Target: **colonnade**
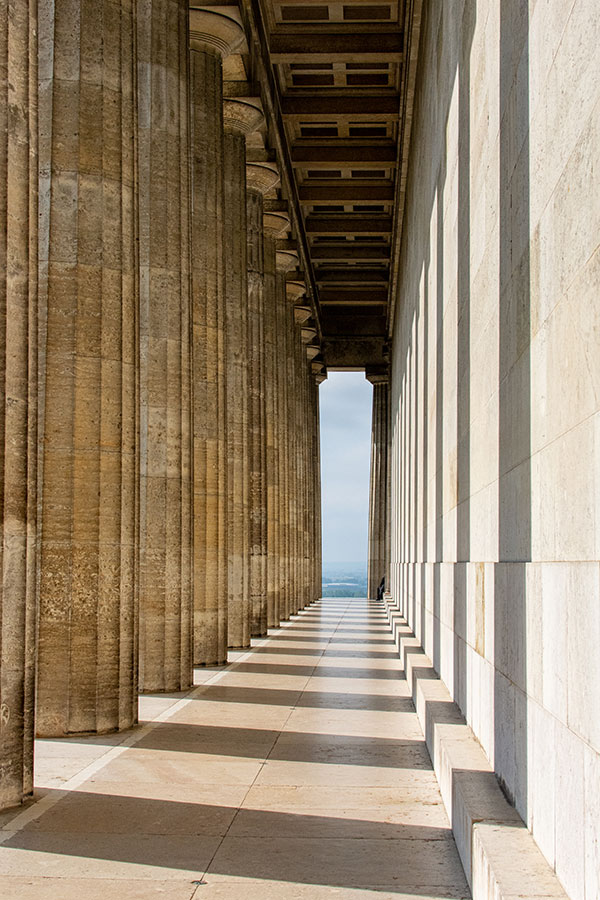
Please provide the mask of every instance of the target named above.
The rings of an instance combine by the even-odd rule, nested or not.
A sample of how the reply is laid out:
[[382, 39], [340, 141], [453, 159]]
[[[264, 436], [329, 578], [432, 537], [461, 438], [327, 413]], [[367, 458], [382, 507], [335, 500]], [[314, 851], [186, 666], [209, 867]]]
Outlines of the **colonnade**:
[[243, 647], [318, 597], [320, 586], [320, 520], [317, 381], [322, 367], [312, 361], [319, 351], [283, 191], [279, 190], [280, 162], [267, 146], [260, 161], [246, 161], [247, 135], [267, 130], [260, 96], [223, 97], [223, 59], [248, 45], [241, 19], [230, 6], [188, 10], [188, 0], [119, 0], [41, 3], [39, 24], [35, 0], [0, 0], [0, 125], [0, 227], [0, 298], [5, 402], [2, 406], [0, 489], [3, 509], [1, 609], [0, 808], [18, 803], [32, 790], [33, 737], [116, 731], [136, 724], [138, 691], [179, 691], [191, 687], [193, 666], [225, 663], [228, 647]]

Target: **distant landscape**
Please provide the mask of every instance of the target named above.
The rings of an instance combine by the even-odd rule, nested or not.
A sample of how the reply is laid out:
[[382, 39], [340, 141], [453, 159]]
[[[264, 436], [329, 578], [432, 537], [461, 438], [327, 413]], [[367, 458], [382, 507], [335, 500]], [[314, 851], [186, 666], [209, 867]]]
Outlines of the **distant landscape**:
[[366, 562], [323, 562], [322, 597], [355, 597], [365, 598], [367, 594], [367, 567]]

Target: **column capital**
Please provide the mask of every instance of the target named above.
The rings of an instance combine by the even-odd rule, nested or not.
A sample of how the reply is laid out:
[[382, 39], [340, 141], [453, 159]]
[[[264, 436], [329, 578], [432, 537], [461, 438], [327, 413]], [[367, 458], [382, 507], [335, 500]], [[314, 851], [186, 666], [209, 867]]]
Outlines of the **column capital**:
[[317, 336], [317, 329], [310, 325], [302, 325], [301, 330], [300, 328], [302, 342], [306, 344], [310, 344]]
[[267, 162], [255, 163], [254, 162], [246, 164], [247, 189], [256, 191], [264, 195], [274, 188], [279, 182], [279, 173], [276, 164]]
[[216, 7], [191, 7], [189, 11], [190, 41], [190, 48], [195, 51], [219, 53], [223, 59], [242, 48], [245, 42], [245, 32], [239, 20], [239, 12], [237, 6], [218, 6]]
[[365, 378], [372, 384], [385, 384], [389, 383], [389, 365], [374, 365], [372, 366], [367, 366], [365, 370]]
[[260, 128], [265, 119], [260, 98], [247, 98], [224, 98], [223, 105], [223, 118], [225, 130], [237, 134], [248, 135]]
[[306, 355], [309, 361], [313, 361], [315, 357], [319, 355], [320, 351], [320, 346], [313, 344], [306, 344], [305, 349]]
[[286, 291], [287, 297], [291, 299], [294, 304], [302, 297], [306, 295], [306, 284], [304, 280], [288, 280], [286, 283]]
[[311, 363], [311, 370], [315, 380], [316, 384], [319, 385], [327, 379], [327, 373], [323, 362], [315, 359]]
[[298, 259], [298, 255], [296, 251], [286, 251], [276, 250], [276, 260], [277, 270], [280, 272], [285, 273], [296, 267]]
[[312, 314], [312, 310], [307, 306], [299, 305], [295, 305], [293, 309], [295, 322], [296, 324], [301, 325], [309, 320]]
[[266, 235], [274, 240], [281, 238], [286, 233], [290, 226], [290, 218], [288, 212], [282, 209], [277, 210], [267, 209], [263, 215], [263, 226]]

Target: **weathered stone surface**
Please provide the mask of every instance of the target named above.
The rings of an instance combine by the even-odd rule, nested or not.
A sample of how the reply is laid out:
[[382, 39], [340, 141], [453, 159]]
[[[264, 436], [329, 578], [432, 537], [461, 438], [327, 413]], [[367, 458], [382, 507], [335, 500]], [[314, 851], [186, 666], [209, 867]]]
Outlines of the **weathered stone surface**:
[[190, 169], [188, 27], [188, 5], [186, 0], [138, 0], [138, 127], [140, 255], [140, 526], [140, 640], [139, 685], [140, 691], [180, 691], [189, 688], [192, 682], [191, 455], [190, 260]]
[[373, 400], [370, 483], [369, 521], [368, 578], [368, 597], [376, 598], [379, 584], [384, 578], [386, 591], [389, 587], [389, 399], [389, 391], [388, 376], [370, 375], [367, 371], [367, 379], [373, 383]]
[[104, 732], [131, 726], [137, 719], [137, 547], [138, 480], [137, 339], [138, 265], [136, 248], [135, 73], [135, 5], [129, 0], [107, 2], [56, 0], [40, 21], [41, 68], [40, 73], [41, 292], [47, 305], [46, 333], [42, 353], [45, 362], [41, 528], [41, 554], [37, 707], [37, 729], [41, 735]]
[[599, 133], [599, 18], [594, 0], [552, 0], [544, 4], [505, 0], [461, 0], [457, 7], [429, 3], [424, 17], [404, 228], [407, 236], [399, 262], [397, 308], [392, 355], [392, 592], [488, 756], [502, 784], [570, 896], [579, 900], [598, 893], [598, 809], [588, 798], [600, 795], [599, 768], [591, 763], [600, 753], [598, 643], [600, 639], [598, 541], [600, 381], [598, 280], [600, 215], [597, 166]]
[[224, 203], [227, 265], [225, 271], [227, 350], [228, 545], [228, 647], [240, 648], [249, 646], [251, 622], [250, 572], [250, 494], [249, 419], [249, 352], [246, 184], [246, 136], [258, 127], [264, 119], [256, 103], [238, 99], [225, 99], [224, 104], [224, 172], [225, 186]]
[[2, 376], [3, 401], [0, 410], [0, 505], [2, 509], [0, 608], [0, 809], [20, 803], [33, 789], [33, 739], [36, 583], [37, 341], [38, 308], [37, 281], [37, 111], [35, 89], [37, 74], [36, 4], [30, 1], [0, 2], [0, 23], [11, 23], [0, 44], [0, 369]]
[[276, 251], [276, 240], [284, 237], [290, 222], [288, 214], [284, 210], [275, 212], [263, 211], [264, 239], [264, 277], [265, 299], [264, 317], [265, 351], [265, 410], [267, 530], [267, 627], [278, 627], [281, 616], [281, 600], [282, 590], [280, 564], [281, 543], [279, 497], [281, 477], [279, 466], [277, 388], [280, 371], [278, 356], [278, 345], [279, 335], [277, 327], [278, 292], [280, 288], [280, 280], [278, 276], [278, 264], [285, 267], [290, 260], [283, 260]]
[[226, 311], [224, 261], [224, 227], [222, 59], [244, 42], [242, 27], [218, 7], [209, 9], [190, 11], [192, 131], [192, 341], [194, 498], [193, 503], [194, 642], [193, 658], [195, 664], [209, 665], [225, 663], [227, 659], [228, 568], [227, 523], [227, 466]]
[[250, 400], [249, 423], [250, 467], [250, 569], [251, 635], [257, 636], [266, 634], [267, 628], [267, 462], [267, 434], [265, 328], [266, 294], [265, 279], [265, 240], [263, 220], [263, 196], [279, 182], [279, 176], [274, 164], [247, 164], [247, 242], [249, 339], [249, 396]]

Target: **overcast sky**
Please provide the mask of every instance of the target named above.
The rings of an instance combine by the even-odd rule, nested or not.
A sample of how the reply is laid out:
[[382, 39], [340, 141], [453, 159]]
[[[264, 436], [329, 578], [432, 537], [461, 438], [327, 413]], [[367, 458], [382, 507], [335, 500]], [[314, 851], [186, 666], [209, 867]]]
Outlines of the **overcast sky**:
[[367, 564], [369, 478], [372, 401], [372, 387], [362, 372], [332, 372], [320, 387], [321, 444], [323, 521], [323, 562], [349, 562]]

